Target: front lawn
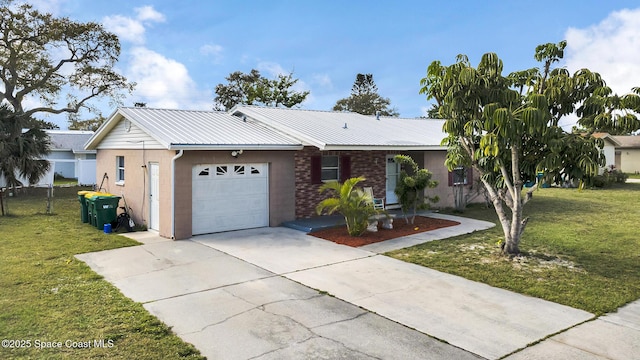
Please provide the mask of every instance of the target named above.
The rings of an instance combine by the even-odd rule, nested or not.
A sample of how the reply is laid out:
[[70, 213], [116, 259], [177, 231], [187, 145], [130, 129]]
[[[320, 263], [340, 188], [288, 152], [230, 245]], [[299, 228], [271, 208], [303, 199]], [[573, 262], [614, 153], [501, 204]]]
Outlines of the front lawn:
[[[10, 216], [0, 217], [0, 337], [4, 341], [0, 350], [0, 359], [20, 358], [47, 359], [102, 359], [107, 358], [130, 359], [201, 359], [197, 350], [173, 334], [169, 328], [147, 312], [141, 305], [125, 297], [113, 286], [105, 281], [82, 262], [74, 258], [75, 254], [136, 245], [135, 241], [113, 234], [107, 235], [88, 225], [80, 223], [79, 208], [76, 193], [79, 188], [55, 188], [52, 216], [46, 214], [46, 189], [27, 189], [16, 197], [6, 198]], [[36, 349], [36, 346], [50, 346], [55, 348]]]
[[[497, 244], [502, 238], [502, 231], [500, 226], [484, 231], [394, 251], [386, 254], [396, 258], [498, 287], [564, 304], [598, 314], [614, 311], [619, 307], [640, 297], [640, 184], [627, 183], [603, 190], [584, 190], [551, 188], [537, 190], [532, 201], [525, 206], [525, 215], [531, 217], [519, 248], [523, 256], [510, 259], [501, 255]], [[481, 206], [473, 206], [460, 215], [497, 223], [497, 217], [492, 209], [486, 209]]]

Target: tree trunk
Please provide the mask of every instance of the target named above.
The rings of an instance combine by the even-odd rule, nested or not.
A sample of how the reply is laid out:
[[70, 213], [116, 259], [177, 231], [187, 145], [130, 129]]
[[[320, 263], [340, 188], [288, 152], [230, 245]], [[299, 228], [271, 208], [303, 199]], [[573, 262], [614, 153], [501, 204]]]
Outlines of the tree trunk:
[[520, 198], [513, 199], [513, 206], [510, 208], [512, 215], [510, 220], [505, 209], [506, 205], [501, 199], [496, 188], [484, 180], [482, 180], [483, 184], [487, 190], [503, 230], [504, 236], [504, 241], [501, 246], [503, 253], [507, 255], [515, 255], [519, 254], [519, 247], [520, 239], [526, 225], [528, 219], [522, 220], [522, 202]]

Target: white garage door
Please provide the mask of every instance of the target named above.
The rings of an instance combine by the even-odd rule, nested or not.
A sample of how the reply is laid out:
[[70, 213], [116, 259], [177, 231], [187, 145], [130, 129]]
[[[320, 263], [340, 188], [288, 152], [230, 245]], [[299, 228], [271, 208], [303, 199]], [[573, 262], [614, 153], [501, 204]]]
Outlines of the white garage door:
[[197, 165], [193, 167], [192, 206], [192, 235], [269, 226], [268, 216], [268, 164], [213, 164], [211, 165]]

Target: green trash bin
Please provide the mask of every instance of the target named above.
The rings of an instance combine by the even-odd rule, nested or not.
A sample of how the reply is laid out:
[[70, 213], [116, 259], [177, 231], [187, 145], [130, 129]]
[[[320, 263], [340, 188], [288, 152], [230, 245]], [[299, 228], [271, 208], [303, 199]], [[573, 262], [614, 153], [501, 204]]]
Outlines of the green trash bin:
[[80, 216], [82, 223], [89, 223], [88, 206], [85, 195], [90, 192], [88, 191], [78, 191], [77, 196], [78, 194], [78, 200], [80, 204]]
[[91, 198], [93, 205], [93, 210], [95, 223], [91, 224], [97, 228], [102, 230], [105, 224], [111, 223], [115, 221], [117, 217], [117, 210], [120, 198], [121, 197], [115, 196], [95, 196]]

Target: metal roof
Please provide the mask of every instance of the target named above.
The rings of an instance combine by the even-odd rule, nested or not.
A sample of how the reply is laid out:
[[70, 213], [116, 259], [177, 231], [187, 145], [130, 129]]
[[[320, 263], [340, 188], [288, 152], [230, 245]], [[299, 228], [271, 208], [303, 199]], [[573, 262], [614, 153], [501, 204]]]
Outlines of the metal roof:
[[45, 130], [49, 136], [51, 141], [51, 147], [52, 151], [71, 151], [75, 153], [80, 152], [84, 152], [84, 145], [87, 141], [94, 133], [90, 131], [57, 130]]
[[220, 149], [228, 147], [283, 149], [289, 148], [294, 149], [302, 147], [300, 141], [265, 126], [258, 122], [247, 119], [247, 121], [224, 112], [212, 111], [178, 110], [135, 107], [120, 107], [87, 143], [86, 148], [95, 148], [104, 137], [120, 120], [127, 119], [151, 136], [168, 149]]
[[250, 119], [254, 119], [303, 141], [304, 145], [313, 145], [322, 150], [361, 149], [414, 149], [418, 150], [433, 149], [442, 149], [441, 142], [447, 136], [442, 129], [445, 120], [423, 119], [408, 119], [404, 118], [368, 116], [349, 112], [320, 111], [240, 105], [233, 108], [230, 112], [239, 117], [245, 116]]
[[611, 136], [620, 144], [616, 147], [625, 148], [640, 148], [640, 136], [634, 135], [630, 135], [632, 136]]

